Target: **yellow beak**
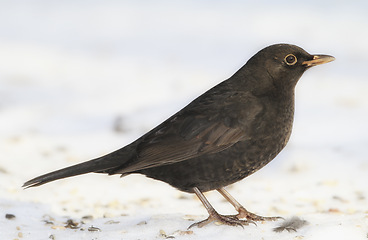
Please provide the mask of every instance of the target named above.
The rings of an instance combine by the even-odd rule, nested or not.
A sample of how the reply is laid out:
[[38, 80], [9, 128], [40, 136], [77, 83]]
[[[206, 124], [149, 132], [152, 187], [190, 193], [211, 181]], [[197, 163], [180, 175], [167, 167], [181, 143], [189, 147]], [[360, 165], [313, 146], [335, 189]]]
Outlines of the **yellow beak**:
[[325, 55], [314, 55], [312, 60], [308, 60], [303, 62], [302, 64], [307, 66], [305, 67], [310, 67], [326, 63], [336, 60], [335, 59], [333, 56]]

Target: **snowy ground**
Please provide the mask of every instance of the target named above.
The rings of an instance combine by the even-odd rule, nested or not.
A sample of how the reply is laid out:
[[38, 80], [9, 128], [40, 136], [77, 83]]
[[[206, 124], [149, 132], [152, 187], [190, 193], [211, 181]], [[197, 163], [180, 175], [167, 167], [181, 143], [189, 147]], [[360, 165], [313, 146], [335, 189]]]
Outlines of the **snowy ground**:
[[[72, 1], [0, 1], [0, 239], [166, 239], [368, 239], [368, 191], [367, 184], [368, 164], [366, 152], [368, 144], [368, 83], [366, 75], [368, 48], [368, 6], [367, 1], [310, 1], [302, 3], [291, 3], [287, 1], [200, 1]], [[337, 58], [335, 62], [309, 70], [302, 78], [297, 87], [297, 101], [294, 131], [286, 149], [268, 166], [247, 179], [228, 187], [229, 192], [253, 212], [267, 216], [299, 217], [309, 223], [296, 231], [273, 232], [283, 221], [260, 223], [256, 226], [234, 227], [212, 225], [187, 231], [188, 225], [207, 217], [206, 211], [194, 196], [177, 191], [166, 184], [137, 175], [121, 178], [94, 174], [76, 177], [25, 190], [20, 187], [27, 180], [38, 175], [108, 153], [130, 142], [165, 119], [205, 90], [231, 75], [250, 57], [264, 46], [280, 42], [294, 43], [313, 53], [331, 54]], [[216, 192], [206, 194], [219, 212], [231, 214], [235, 211]]]

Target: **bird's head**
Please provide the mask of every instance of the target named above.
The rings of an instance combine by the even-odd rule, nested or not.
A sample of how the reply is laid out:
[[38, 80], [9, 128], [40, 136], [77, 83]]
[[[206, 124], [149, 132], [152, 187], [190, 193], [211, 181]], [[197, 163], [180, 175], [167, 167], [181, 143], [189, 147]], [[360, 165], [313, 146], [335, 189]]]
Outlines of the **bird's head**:
[[[328, 55], [312, 55], [307, 52], [298, 46], [287, 44], [275, 44], [262, 49], [249, 60], [246, 65], [248, 69], [250, 69], [253, 75], [258, 75], [263, 76], [263, 79], [267, 79], [268, 83], [277, 87], [288, 88], [286, 87], [294, 88], [297, 82], [304, 72], [311, 67], [332, 61], [336, 58]], [[263, 83], [261, 84], [265, 86], [267, 84]]]

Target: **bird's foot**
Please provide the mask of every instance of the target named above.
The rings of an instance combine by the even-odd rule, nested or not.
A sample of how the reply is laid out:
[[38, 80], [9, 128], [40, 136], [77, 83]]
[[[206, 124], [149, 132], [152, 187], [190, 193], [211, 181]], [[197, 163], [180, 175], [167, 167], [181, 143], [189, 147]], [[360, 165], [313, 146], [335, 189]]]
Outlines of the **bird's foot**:
[[276, 217], [265, 217], [257, 215], [248, 211], [243, 207], [242, 207], [238, 210], [239, 214], [232, 216], [242, 220], [244, 218], [251, 222], [262, 221], [276, 221], [284, 218], [278, 216]]
[[193, 224], [188, 227], [188, 229], [193, 228], [191, 227], [196, 227], [200, 228], [210, 223], [215, 222], [215, 223], [227, 225], [232, 226], [239, 226], [243, 227], [245, 225], [249, 225], [249, 223], [254, 223], [253, 221], [246, 219], [247, 220], [242, 220], [238, 218], [235, 216], [230, 216], [222, 215], [216, 212], [214, 212], [210, 214], [210, 216], [206, 219], [204, 220]]

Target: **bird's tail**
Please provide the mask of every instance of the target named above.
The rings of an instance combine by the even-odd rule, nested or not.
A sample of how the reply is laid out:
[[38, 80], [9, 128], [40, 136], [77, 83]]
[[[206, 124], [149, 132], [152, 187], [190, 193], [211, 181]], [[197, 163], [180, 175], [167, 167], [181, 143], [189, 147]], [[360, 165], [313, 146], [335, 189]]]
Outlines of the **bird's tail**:
[[121, 149], [114, 152], [99, 158], [98, 158], [85, 162], [68, 167], [49, 173], [40, 176], [32, 179], [24, 183], [22, 187], [28, 188], [31, 187], [39, 186], [52, 181], [65, 178], [74, 176], [93, 172], [100, 173], [104, 173], [113, 174], [115, 168], [117, 169], [130, 159]]

